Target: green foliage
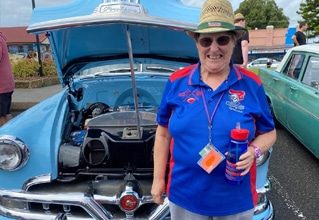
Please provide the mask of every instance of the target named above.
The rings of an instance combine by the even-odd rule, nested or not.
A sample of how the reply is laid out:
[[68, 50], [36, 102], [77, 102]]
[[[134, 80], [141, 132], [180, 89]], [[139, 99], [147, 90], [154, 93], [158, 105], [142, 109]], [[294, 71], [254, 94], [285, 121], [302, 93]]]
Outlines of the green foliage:
[[300, 14], [303, 19], [308, 25], [308, 29], [307, 34], [309, 38], [315, 37], [315, 36], [319, 34], [319, 1], [317, 0], [305, 0], [300, 3], [300, 7], [297, 13]]
[[36, 77], [38, 75], [39, 63], [32, 59], [20, 59], [20, 60], [16, 62], [13, 64], [13, 68], [14, 76], [18, 78]]
[[246, 25], [248, 29], [254, 29], [256, 28], [261, 29], [265, 29], [267, 26], [272, 25], [276, 28], [287, 28], [289, 24], [289, 18], [283, 14], [283, 8], [278, 8], [277, 4], [276, 4], [275, 0], [246, 0], [239, 4], [239, 8], [234, 13], [241, 13], [245, 16], [246, 20]]
[[[37, 61], [33, 59], [19, 59], [19, 60], [12, 62], [11, 65], [12, 65], [15, 78], [19, 78], [23, 79], [30, 78], [34, 78], [39, 77], [39, 69], [40, 65], [39, 65], [38, 61]], [[56, 68], [54, 62], [50, 60], [42, 63], [43, 71], [44, 76], [52, 76], [57, 75]]]
[[56, 67], [53, 61], [54, 60], [49, 60], [44, 62], [43, 63], [43, 70], [44, 76], [56, 76], [57, 74]]

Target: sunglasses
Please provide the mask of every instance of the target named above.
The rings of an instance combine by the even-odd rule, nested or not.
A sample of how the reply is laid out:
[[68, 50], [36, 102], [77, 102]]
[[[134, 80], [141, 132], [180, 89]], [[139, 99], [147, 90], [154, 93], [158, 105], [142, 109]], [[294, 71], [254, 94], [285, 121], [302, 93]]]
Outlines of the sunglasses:
[[[217, 44], [221, 46], [225, 46], [228, 45], [231, 39], [231, 37], [226, 35], [218, 37], [215, 39], [217, 43]], [[199, 44], [203, 47], [210, 47], [214, 40], [214, 39], [213, 39], [209, 37], [202, 37], [204, 38], [199, 38], [198, 40]]]

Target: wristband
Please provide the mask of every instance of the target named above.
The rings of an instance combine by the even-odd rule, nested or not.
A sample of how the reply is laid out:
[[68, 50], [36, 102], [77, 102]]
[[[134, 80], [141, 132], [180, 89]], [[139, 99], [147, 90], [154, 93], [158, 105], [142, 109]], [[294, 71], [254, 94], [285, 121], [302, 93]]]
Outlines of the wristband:
[[260, 148], [252, 144], [248, 145], [252, 147], [253, 147], [255, 154], [256, 159], [257, 159], [262, 156], [262, 152]]

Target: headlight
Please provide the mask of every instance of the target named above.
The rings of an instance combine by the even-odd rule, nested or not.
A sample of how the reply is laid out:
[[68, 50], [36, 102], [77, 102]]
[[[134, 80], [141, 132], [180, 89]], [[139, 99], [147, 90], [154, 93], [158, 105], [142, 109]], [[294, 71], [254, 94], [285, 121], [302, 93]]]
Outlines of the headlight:
[[15, 137], [6, 135], [4, 136], [0, 136], [0, 169], [8, 171], [13, 171], [23, 167], [26, 163], [29, 157], [29, 151], [26, 145], [19, 139]]

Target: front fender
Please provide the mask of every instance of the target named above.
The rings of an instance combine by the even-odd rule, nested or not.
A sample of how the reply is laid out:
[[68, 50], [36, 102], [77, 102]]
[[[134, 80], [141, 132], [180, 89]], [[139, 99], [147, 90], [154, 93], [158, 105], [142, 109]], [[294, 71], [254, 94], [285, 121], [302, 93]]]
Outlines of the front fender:
[[29, 149], [29, 159], [25, 166], [20, 169], [11, 172], [0, 170], [0, 188], [11, 189], [21, 188], [25, 182], [35, 176], [38, 176], [46, 174], [50, 174], [52, 179], [57, 177], [57, 158], [59, 145], [61, 141], [63, 123], [67, 107], [66, 97], [67, 93], [65, 90], [43, 101], [29, 109], [23, 112], [0, 128], [0, 135], [9, 135], [14, 136], [22, 140], [26, 144]]

